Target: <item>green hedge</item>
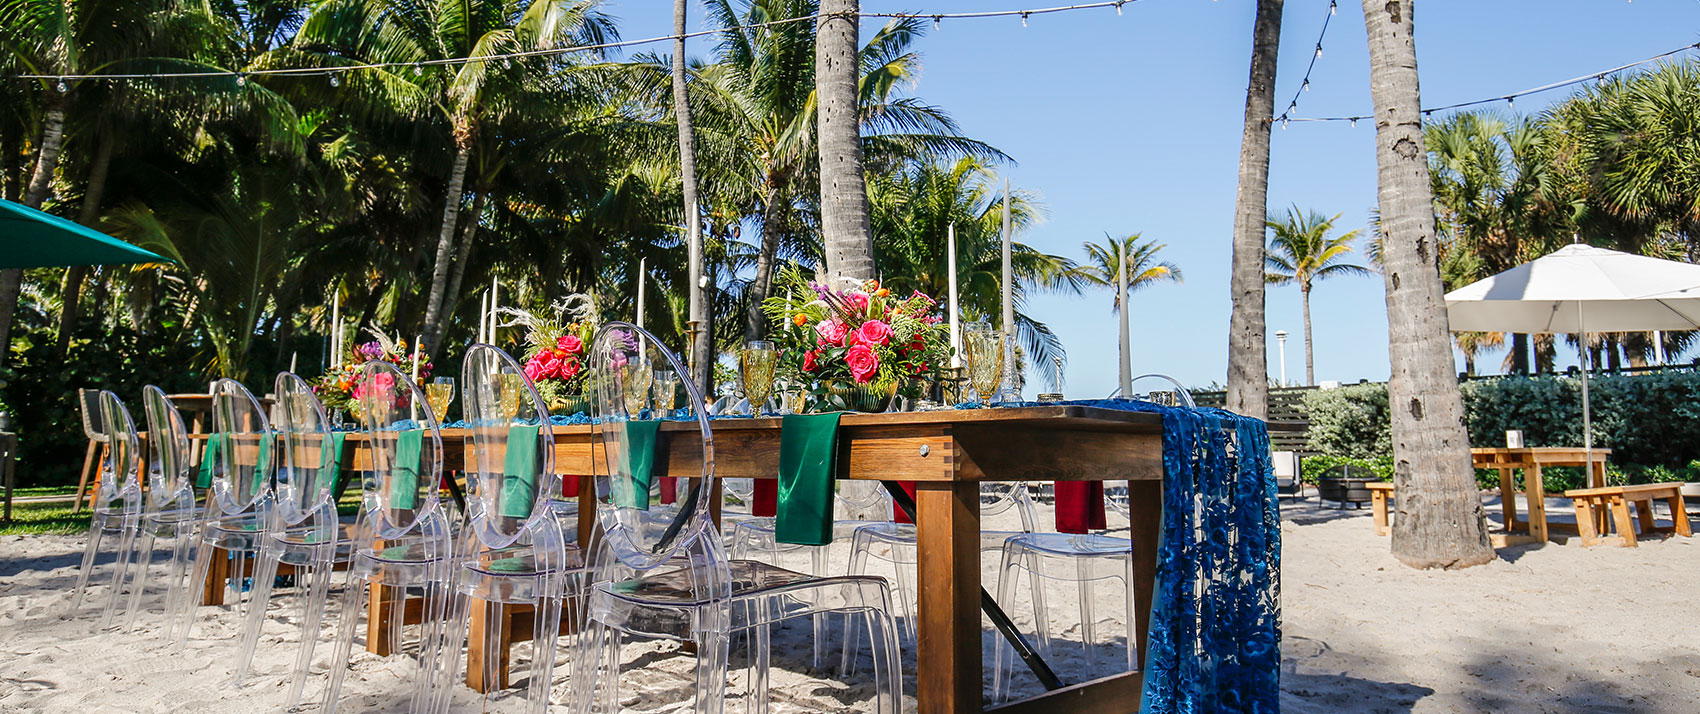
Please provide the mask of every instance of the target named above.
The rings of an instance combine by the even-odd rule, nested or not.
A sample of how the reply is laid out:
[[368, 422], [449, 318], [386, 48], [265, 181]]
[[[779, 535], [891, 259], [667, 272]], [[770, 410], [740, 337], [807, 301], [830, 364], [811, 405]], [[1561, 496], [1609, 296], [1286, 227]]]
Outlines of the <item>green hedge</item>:
[[1315, 484], [1319, 476], [1329, 469], [1339, 465], [1347, 465], [1367, 470], [1383, 481], [1391, 481], [1393, 474], [1393, 457], [1389, 454], [1367, 459], [1348, 457], [1327, 453], [1305, 456], [1301, 463], [1301, 477], [1304, 482]]
[[[1639, 375], [1601, 375], [1590, 382], [1595, 446], [1612, 449], [1611, 461], [1629, 482], [1700, 480], [1700, 468], [1692, 464], [1700, 454], [1700, 375], [1688, 370]], [[1505, 430], [1521, 429], [1528, 446], [1580, 446], [1583, 441], [1580, 381], [1570, 377], [1540, 376], [1472, 380], [1461, 384], [1466, 422], [1472, 445], [1503, 446]], [[1302, 407], [1310, 422], [1310, 449], [1323, 454], [1358, 459], [1377, 459], [1391, 454], [1390, 420], [1386, 384], [1363, 384], [1306, 393]]]

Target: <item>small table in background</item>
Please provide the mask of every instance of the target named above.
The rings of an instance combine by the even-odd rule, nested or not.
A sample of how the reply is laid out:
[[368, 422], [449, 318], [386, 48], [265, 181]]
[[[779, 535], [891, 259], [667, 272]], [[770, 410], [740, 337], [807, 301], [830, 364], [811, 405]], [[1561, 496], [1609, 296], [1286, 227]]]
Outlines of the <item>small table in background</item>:
[[[1542, 473], [1543, 467], [1556, 466], [1583, 467], [1588, 471], [1590, 487], [1604, 487], [1606, 461], [1611, 453], [1609, 449], [1593, 449], [1591, 459], [1586, 449], [1569, 447], [1529, 447], [1525, 448], [1471, 448], [1473, 467], [1480, 469], [1496, 469], [1499, 473], [1504, 524], [1507, 532], [1526, 529], [1530, 535], [1523, 537], [1506, 536], [1506, 545], [1527, 542], [1546, 542], [1549, 533], [1544, 504], [1545, 495]], [[1516, 494], [1512, 472], [1519, 469], [1524, 472], [1525, 484], [1524, 492], [1529, 505], [1529, 517], [1527, 521], [1517, 519]]]

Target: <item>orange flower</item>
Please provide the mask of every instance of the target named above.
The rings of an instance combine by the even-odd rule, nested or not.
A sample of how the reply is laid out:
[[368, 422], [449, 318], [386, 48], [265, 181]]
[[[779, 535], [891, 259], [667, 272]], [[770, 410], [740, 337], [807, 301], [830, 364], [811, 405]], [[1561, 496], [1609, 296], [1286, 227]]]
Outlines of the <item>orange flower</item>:
[[878, 297], [883, 298], [889, 296], [889, 290], [881, 288], [874, 294]]
[[794, 325], [803, 326], [807, 323], [807, 316], [802, 313], [797, 313], [793, 318]]
[[869, 280], [864, 283], [864, 290], [870, 292], [876, 291], [880, 289], [880, 283], [876, 280]]

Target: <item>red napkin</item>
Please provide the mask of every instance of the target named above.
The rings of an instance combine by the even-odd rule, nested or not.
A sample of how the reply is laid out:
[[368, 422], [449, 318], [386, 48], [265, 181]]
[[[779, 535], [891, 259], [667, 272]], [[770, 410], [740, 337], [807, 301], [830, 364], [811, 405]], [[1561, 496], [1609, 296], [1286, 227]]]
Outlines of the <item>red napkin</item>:
[[1102, 481], [1059, 481], [1054, 484], [1056, 528], [1059, 533], [1084, 534], [1090, 530], [1107, 528], [1105, 492]]
[[659, 485], [660, 501], [663, 504], [673, 504], [676, 500], [676, 491], [677, 477], [660, 477]]
[[569, 498], [577, 498], [579, 494], [580, 477], [575, 475], [563, 476], [563, 496]]
[[775, 517], [777, 512], [777, 499], [778, 479], [755, 479], [752, 508], [752, 515], [759, 517]]
[[[911, 524], [914, 522], [910, 516], [904, 512], [902, 508], [897, 506], [894, 499], [893, 506], [893, 519], [895, 523], [904, 524]], [[909, 496], [912, 503], [914, 502], [916, 491], [916, 482], [910, 481], [899, 481], [898, 483]]]

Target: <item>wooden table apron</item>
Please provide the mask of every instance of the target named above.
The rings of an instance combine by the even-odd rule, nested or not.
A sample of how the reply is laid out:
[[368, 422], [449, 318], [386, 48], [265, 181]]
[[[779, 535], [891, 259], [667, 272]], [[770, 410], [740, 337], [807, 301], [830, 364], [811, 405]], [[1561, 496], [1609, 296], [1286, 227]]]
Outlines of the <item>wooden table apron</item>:
[[[1129, 480], [1134, 569], [1135, 637], [1143, 660], [1156, 567], [1162, 510], [1162, 421], [1160, 415], [1071, 405], [985, 410], [843, 415], [838, 450], [838, 479], [916, 481], [919, 593], [918, 653], [919, 711], [926, 714], [982, 711], [982, 659], [979, 482]], [[780, 418], [715, 420], [715, 475], [720, 478], [773, 478], [779, 469]], [[1136, 708], [1142, 689], [1141, 672], [1132, 672], [1077, 684], [996, 708], [1001, 712], [1023, 712], [1062, 707], [1071, 712], [1127, 712]], [[563, 475], [606, 473], [591, 426], [555, 426], [555, 470]], [[695, 422], [664, 423], [656, 468], [678, 477], [701, 474]], [[444, 461], [450, 468], [463, 462], [465, 429], [444, 429]], [[581, 488], [580, 542], [586, 542], [595, 522], [592, 487]], [[370, 455], [363, 439], [351, 434], [345, 468], [369, 469]], [[721, 503], [716, 492], [709, 503]]]
[[[1594, 487], [1604, 486], [1606, 462], [1612, 451], [1598, 448], [1592, 449], [1592, 468], [1588, 468], [1589, 462], [1588, 450], [1583, 448], [1561, 447], [1528, 447], [1515, 449], [1505, 448], [1471, 448], [1473, 467], [1480, 469], [1496, 469], [1499, 474], [1504, 525], [1508, 532], [1526, 525], [1532, 541], [1543, 542], [1547, 540], [1549, 528], [1546, 522], [1542, 468], [1549, 466], [1570, 466], [1587, 468], [1590, 484]], [[1530, 513], [1526, 524], [1518, 520], [1512, 471], [1524, 470], [1526, 496]]]

